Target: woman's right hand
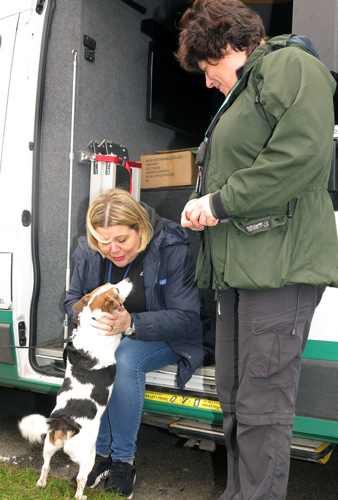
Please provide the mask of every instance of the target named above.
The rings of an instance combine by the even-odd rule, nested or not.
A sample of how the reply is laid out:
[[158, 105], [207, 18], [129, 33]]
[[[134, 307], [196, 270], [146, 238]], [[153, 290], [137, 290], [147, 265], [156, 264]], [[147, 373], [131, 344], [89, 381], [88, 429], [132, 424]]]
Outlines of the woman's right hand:
[[195, 222], [194, 225], [190, 219], [190, 216], [197, 204], [198, 199], [193, 199], [188, 202], [185, 206], [183, 212], [182, 210], [181, 219], [181, 223], [182, 227], [186, 227], [196, 231], [200, 231], [204, 230], [204, 226]]
[[214, 226], [219, 223], [219, 219], [216, 219], [213, 215], [210, 208], [210, 193], [199, 198], [194, 199], [189, 201], [186, 205], [182, 213], [181, 219], [181, 223], [182, 227], [188, 227], [196, 231], [201, 231], [205, 229], [205, 226]]
[[120, 334], [124, 332], [130, 324], [131, 318], [130, 313], [123, 307], [125, 306], [120, 306], [118, 312], [112, 314], [105, 311], [104, 315], [99, 318], [92, 318], [94, 321], [92, 325], [98, 329], [104, 331], [104, 335], [108, 336]]

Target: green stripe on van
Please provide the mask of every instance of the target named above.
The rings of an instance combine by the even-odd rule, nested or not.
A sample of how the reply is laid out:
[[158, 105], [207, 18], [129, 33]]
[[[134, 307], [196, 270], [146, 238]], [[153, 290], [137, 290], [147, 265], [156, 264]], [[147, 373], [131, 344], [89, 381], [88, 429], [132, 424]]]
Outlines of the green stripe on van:
[[334, 361], [338, 361], [338, 342], [326, 341], [308, 340], [303, 355], [304, 358], [313, 359]]

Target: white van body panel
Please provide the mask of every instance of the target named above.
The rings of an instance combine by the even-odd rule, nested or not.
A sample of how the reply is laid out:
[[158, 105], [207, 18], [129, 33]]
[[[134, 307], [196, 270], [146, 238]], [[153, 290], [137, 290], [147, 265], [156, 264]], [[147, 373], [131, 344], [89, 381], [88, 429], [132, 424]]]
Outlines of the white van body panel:
[[[30, 310], [33, 285], [33, 269], [31, 251], [32, 225], [24, 226], [22, 222], [23, 211], [31, 215], [32, 207], [32, 187], [34, 130], [36, 114], [37, 89], [41, 52], [41, 45], [44, 26], [44, 12], [39, 16], [35, 11], [36, 1], [15, 0], [10, 2], [3, 2], [0, 8], [0, 33], [1, 37], [0, 58], [2, 76], [0, 80], [0, 143], [1, 147], [0, 182], [0, 225], [1, 229], [0, 252], [7, 256], [6, 261], [11, 263], [11, 269], [6, 275], [6, 280], [11, 279], [11, 286], [6, 285], [6, 298], [10, 287], [13, 294], [12, 301], [6, 301], [6, 308], [13, 311], [14, 342], [19, 343], [17, 326], [19, 322], [24, 322], [27, 329], [27, 335], [29, 339]], [[40, 379], [40, 375], [33, 371], [28, 360], [28, 349], [17, 350], [18, 370], [19, 376]]]
[[[338, 342], [338, 288], [327, 287], [320, 303], [315, 312], [311, 327], [309, 338], [310, 340], [325, 341]], [[338, 212], [335, 212], [337, 230], [338, 232]]]

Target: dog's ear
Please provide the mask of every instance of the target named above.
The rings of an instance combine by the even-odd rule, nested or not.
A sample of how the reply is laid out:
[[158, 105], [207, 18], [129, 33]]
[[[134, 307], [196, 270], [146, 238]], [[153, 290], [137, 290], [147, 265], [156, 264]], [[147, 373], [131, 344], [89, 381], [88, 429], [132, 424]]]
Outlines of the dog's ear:
[[118, 307], [122, 305], [122, 303], [119, 298], [119, 297], [116, 293], [112, 292], [111, 294], [106, 296], [105, 299], [105, 307], [107, 310], [107, 312], [112, 313], [118, 309]]
[[90, 299], [91, 295], [92, 294], [87, 294], [79, 301], [75, 304], [73, 306], [73, 310], [76, 312], [82, 312], [83, 308], [87, 305]]

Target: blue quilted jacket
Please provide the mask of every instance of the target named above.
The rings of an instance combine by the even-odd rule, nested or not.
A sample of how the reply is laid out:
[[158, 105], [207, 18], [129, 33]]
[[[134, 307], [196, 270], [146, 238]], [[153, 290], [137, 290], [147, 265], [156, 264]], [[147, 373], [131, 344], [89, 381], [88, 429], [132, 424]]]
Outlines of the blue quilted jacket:
[[[212, 362], [214, 354], [214, 329], [208, 313], [203, 306], [200, 293], [194, 281], [195, 271], [195, 265], [188, 246], [188, 239], [185, 230], [179, 225], [167, 219], [163, 219], [164, 227], [152, 240], [143, 262], [143, 274], [146, 303], [146, 313], [132, 313], [136, 332], [135, 339], [145, 341], [166, 341], [172, 350], [183, 357], [178, 363], [177, 382], [178, 387], [183, 387], [191, 377], [197, 367]], [[99, 253], [89, 248], [86, 236], [84, 235], [79, 238], [77, 247], [73, 255], [75, 263], [75, 267], [70, 286], [64, 304], [65, 309], [69, 317], [77, 317], [72, 307], [83, 296], [101, 285], [101, 275], [103, 259]], [[150, 219], [159, 217], [153, 209], [143, 204], [150, 215]]]

